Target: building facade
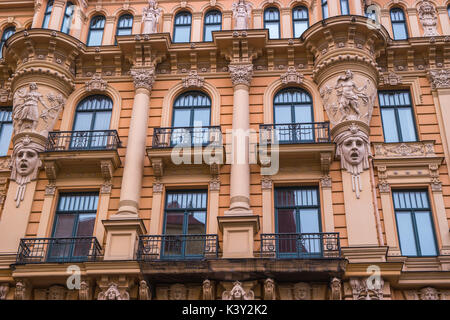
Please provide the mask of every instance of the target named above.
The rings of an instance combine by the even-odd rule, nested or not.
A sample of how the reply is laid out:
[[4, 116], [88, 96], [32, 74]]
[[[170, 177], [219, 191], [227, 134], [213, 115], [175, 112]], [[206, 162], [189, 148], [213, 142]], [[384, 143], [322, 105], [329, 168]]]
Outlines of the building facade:
[[448, 165], [450, 154], [450, 1], [321, 0], [129, 1], [0, 0], [0, 299], [33, 300], [57, 299], [78, 300], [163, 300], [168, 299], [215, 300], [381, 300], [450, 299], [450, 176]]

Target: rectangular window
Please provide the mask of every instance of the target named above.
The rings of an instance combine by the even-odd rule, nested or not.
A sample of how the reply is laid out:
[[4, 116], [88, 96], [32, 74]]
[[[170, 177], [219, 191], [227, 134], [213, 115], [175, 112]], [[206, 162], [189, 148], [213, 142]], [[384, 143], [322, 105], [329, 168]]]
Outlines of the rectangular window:
[[403, 256], [437, 256], [437, 249], [430, 203], [428, 197], [427, 191], [417, 190], [415, 191], [408, 190], [404, 191], [392, 191], [394, 205], [399, 239], [401, 252]]
[[206, 239], [205, 235], [206, 231], [207, 205], [207, 190], [188, 191], [168, 191], [166, 197], [164, 224], [164, 237], [162, 249], [162, 256], [165, 258], [190, 258], [202, 256], [205, 249]]
[[0, 156], [4, 156], [7, 155], [11, 139], [12, 132], [13, 128], [12, 121], [12, 112], [10, 108], [0, 108]]
[[342, 15], [349, 15], [350, 13], [349, 9], [349, 5], [348, 0], [340, 0], [341, 14]]
[[[98, 193], [68, 193], [60, 195], [56, 211], [55, 222], [52, 237], [61, 239], [50, 246], [48, 260], [54, 261], [78, 258], [81, 260], [90, 254], [92, 241], [90, 237], [92, 237], [97, 213], [98, 201]], [[76, 241], [72, 240], [77, 237]]]
[[323, 19], [327, 19], [329, 15], [328, 14], [328, 7], [327, 0], [322, 0], [322, 9]]
[[410, 94], [407, 90], [405, 91], [380, 91], [378, 95], [381, 113], [385, 142], [413, 142], [417, 140], [416, 128]]

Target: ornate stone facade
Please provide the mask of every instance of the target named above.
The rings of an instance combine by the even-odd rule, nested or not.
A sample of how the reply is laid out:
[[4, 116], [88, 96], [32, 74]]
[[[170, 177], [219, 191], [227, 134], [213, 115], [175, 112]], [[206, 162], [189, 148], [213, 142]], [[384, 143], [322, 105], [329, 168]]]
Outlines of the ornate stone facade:
[[105, 290], [99, 293], [98, 298], [98, 300], [129, 300], [129, 293], [125, 291], [121, 293], [118, 288], [118, 285], [115, 283], [110, 283], [108, 288]]
[[250, 86], [253, 74], [253, 65], [251, 64], [231, 64], [229, 65], [229, 69], [231, 76], [231, 80], [233, 84], [233, 86], [242, 85]]
[[143, 29], [143, 34], [148, 34], [157, 33], [158, 22], [161, 15], [162, 11], [158, 6], [157, 1], [151, 0], [148, 1], [148, 6], [143, 9], [142, 19]]
[[244, 30], [249, 29], [250, 25], [251, 10], [251, 4], [246, 0], [238, 0], [237, 2], [233, 3], [232, 9], [233, 13], [234, 21], [235, 19], [234, 28], [236, 30]]
[[155, 80], [155, 72], [154, 68], [135, 68], [130, 71], [131, 76], [133, 77], [134, 85], [136, 89], [140, 88], [144, 88], [149, 90], [150, 91], [151, 91], [153, 84]]
[[233, 288], [229, 291], [224, 291], [222, 295], [222, 300], [254, 300], [254, 293], [251, 289], [246, 292], [242, 286], [242, 282], [236, 281], [233, 284]]

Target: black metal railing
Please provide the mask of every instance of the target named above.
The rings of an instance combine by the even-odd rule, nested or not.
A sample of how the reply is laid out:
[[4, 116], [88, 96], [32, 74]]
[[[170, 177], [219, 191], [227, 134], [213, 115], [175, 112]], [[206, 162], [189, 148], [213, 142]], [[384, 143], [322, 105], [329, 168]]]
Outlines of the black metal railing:
[[314, 143], [330, 143], [330, 133], [329, 122], [314, 122], [312, 123], [303, 123], [281, 124], [268, 124], [260, 125], [260, 144], [291, 144]]
[[65, 151], [88, 150], [115, 150], [122, 145], [116, 130], [92, 130], [90, 131], [61, 131], [49, 132], [48, 137], [48, 142], [46, 147], [46, 151]]
[[222, 135], [220, 126], [211, 126], [207, 127], [188, 127], [154, 128], [152, 148], [171, 148], [177, 146], [183, 147], [204, 146], [218, 146], [222, 145]]
[[185, 260], [194, 259], [217, 258], [219, 249], [218, 244], [218, 234], [205, 234], [195, 235], [191, 234], [189, 235], [148, 235], [140, 236], [137, 255], [137, 259], [141, 261], [168, 260]]
[[47, 263], [83, 262], [91, 261], [95, 261], [102, 256], [102, 250], [99, 243], [95, 237], [74, 237], [72, 238], [25, 238], [20, 241], [16, 262], [18, 264]]
[[339, 233], [279, 233], [277, 234], [261, 234], [261, 257], [266, 257], [304, 259], [341, 258], [341, 251]]

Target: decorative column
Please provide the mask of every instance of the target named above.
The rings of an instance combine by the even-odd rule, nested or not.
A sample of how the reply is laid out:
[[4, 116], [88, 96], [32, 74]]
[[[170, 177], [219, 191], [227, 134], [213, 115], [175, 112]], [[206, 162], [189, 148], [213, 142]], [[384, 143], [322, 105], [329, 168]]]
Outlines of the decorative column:
[[39, 28], [42, 23], [40, 20], [41, 14], [42, 4], [43, 0], [36, 0], [34, 3], [34, 12], [32, 24], [32, 28]]
[[133, 259], [137, 244], [138, 236], [146, 232], [145, 228], [142, 221], [139, 217], [139, 203], [142, 186], [148, 119], [150, 96], [155, 76], [154, 67], [149, 68], [135, 68], [131, 70], [131, 74], [134, 80], [135, 94], [129, 131], [121, 189], [121, 193], [118, 212], [107, 220], [103, 220], [107, 235], [105, 254], [105, 260], [120, 260]]
[[114, 32], [115, 24], [116, 17], [114, 16], [108, 16], [110, 17], [106, 17], [105, 29], [104, 30], [102, 42], [102, 45], [110, 45], [114, 44], [114, 40], [115, 34]]
[[224, 240], [223, 257], [253, 257], [253, 237], [259, 229], [259, 216], [254, 216], [250, 206], [250, 176], [249, 153], [249, 90], [253, 72], [253, 64], [230, 64], [229, 68], [234, 89], [233, 106], [232, 133], [232, 139], [231, 144], [232, 152], [230, 182], [230, 209], [225, 212], [225, 216], [218, 217], [219, 223], [219, 227], [223, 230], [224, 236]]
[[64, 13], [66, 2], [62, 0], [57, 0], [55, 1], [54, 1], [52, 10], [51, 17], [48, 28], [51, 29], [55, 30], [60, 31], [61, 27], [62, 19]]

